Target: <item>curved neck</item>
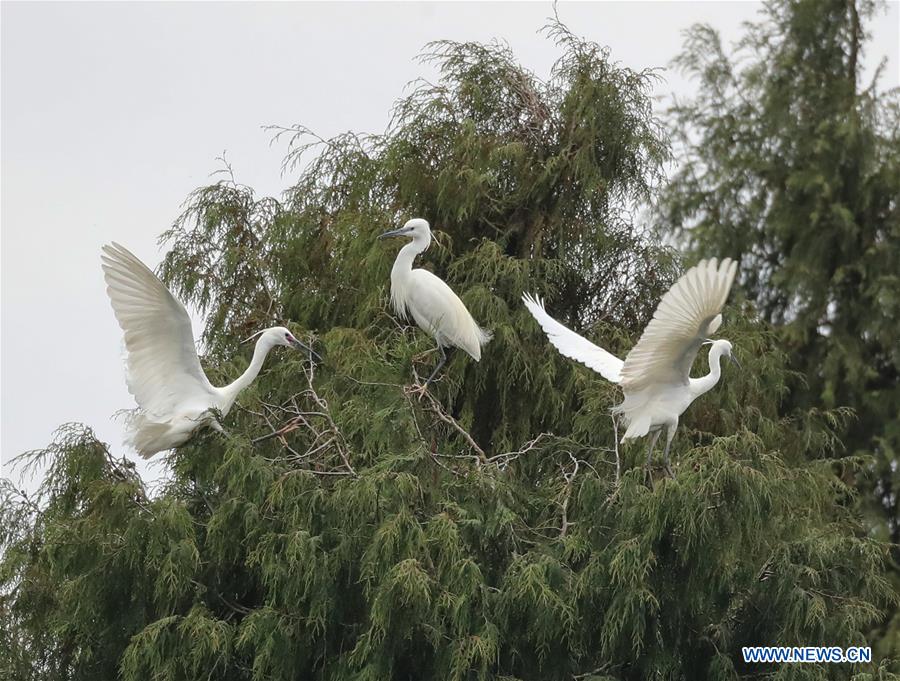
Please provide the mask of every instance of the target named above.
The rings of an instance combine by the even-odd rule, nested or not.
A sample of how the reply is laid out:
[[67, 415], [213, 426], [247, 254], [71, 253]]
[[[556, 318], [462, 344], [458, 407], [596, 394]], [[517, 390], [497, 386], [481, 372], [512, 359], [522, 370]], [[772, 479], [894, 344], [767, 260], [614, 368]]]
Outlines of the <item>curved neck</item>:
[[248, 367], [236, 380], [220, 389], [223, 399], [223, 403], [220, 408], [224, 416], [230, 409], [239, 393], [252, 383], [260, 372], [267, 355], [274, 345], [268, 336], [263, 335], [256, 342], [252, 359]]
[[431, 239], [430, 234], [424, 237], [415, 238], [400, 249], [391, 270], [391, 303], [396, 313], [402, 317], [406, 317], [406, 312], [410, 287], [407, 283], [407, 279], [411, 275], [413, 263], [416, 256], [428, 248]]
[[709, 373], [700, 378], [690, 380], [692, 392], [695, 398], [710, 390], [716, 385], [720, 378], [721, 374], [720, 360], [724, 351], [722, 347], [718, 345], [713, 345], [710, 350], [708, 356], [708, 360], [710, 369]]
[[411, 271], [414, 259], [419, 254], [423, 252], [429, 247], [431, 238], [430, 234], [423, 237], [416, 237], [401, 248], [396, 258], [391, 272], [392, 280], [396, 276], [401, 276]]

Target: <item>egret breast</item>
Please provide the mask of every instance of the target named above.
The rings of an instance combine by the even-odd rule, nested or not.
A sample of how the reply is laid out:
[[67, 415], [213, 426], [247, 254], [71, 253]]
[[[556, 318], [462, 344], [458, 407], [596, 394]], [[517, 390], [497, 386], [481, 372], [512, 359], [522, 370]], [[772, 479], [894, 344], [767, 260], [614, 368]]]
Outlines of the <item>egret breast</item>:
[[624, 400], [612, 410], [620, 415], [629, 426], [623, 439], [643, 437], [656, 428], [677, 423], [678, 419], [691, 403], [692, 399], [688, 386], [671, 386], [649, 385], [636, 391], [626, 392]]

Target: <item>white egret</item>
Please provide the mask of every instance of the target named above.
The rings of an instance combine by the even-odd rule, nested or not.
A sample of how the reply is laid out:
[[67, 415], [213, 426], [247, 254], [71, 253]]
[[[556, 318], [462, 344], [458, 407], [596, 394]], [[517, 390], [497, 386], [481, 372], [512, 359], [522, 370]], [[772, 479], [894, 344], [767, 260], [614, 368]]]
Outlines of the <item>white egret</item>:
[[434, 338], [441, 353], [441, 360], [424, 384], [426, 388], [448, 359], [445, 348], [459, 347], [477, 361], [481, 359], [481, 347], [491, 339], [491, 333], [479, 327], [460, 299], [445, 282], [429, 271], [412, 267], [415, 257], [429, 247], [431, 240], [431, 230], [428, 222], [420, 218], [408, 220], [403, 227], [383, 233], [378, 238], [401, 236], [408, 237], [412, 240], [400, 249], [391, 272], [391, 302], [397, 314], [402, 318], [412, 317], [416, 324]]
[[[664, 459], [667, 471], [669, 450], [681, 415], [694, 400], [714, 387], [720, 379], [720, 360], [723, 355], [736, 363], [729, 340], [707, 340], [722, 325], [721, 311], [727, 298], [736, 272], [737, 264], [726, 257], [719, 265], [716, 259], [702, 261], [682, 275], [664, 296], [638, 342], [623, 361], [562, 325], [547, 314], [542, 302], [526, 294], [522, 299], [555, 347], [565, 356], [582, 363], [623, 388], [624, 400], [612, 410], [628, 425], [622, 441], [652, 434], [646, 461], [649, 465], [655, 444], [665, 428], [667, 436]], [[690, 378], [690, 371], [700, 347], [707, 343], [711, 345], [708, 357], [710, 372], [701, 378]]]
[[115, 243], [103, 247], [102, 266], [113, 310], [124, 335], [127, 353], [126, 378], [128, 388], [140, 408], [128, 425], [127, 440], [143, 458], [148, 458], [161, 451], [171, 449], [187, 441], [196, 429], [204, 425], [223, 432], [215, 413], [227, 414], [239, 393], [256, 378], [269, 351], [277, 345], [289, 346], [315, 354], [284, 327], [273, 327], [259, 332], [250, 366], [237, 380], [221, 388], [211, 385], [200, 364], [195, 346], [190, 319], [182, 303], [176, 299], [151, 270], [125, 248]]

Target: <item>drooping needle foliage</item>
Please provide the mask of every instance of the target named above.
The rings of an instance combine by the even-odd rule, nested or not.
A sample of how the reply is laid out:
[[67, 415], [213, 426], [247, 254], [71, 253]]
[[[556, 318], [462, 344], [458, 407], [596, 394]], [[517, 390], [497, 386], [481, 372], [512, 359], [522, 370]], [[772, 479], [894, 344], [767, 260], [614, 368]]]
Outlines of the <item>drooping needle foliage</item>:
[[[880, 70], [871, 82], [863, 82], [863, 51], [875, 48], [867, 39], [866, 22], [883, 9], [878, 3], [856, 0], [770, 2], [762, 22], [750, 28], [731, 56], [710, 26], [694, 26], [676, 63], [699, 83], [697, 97], [677, 103], [671, 114], [679, 154], [679, 170], [662, 197], [662, 226], [675, 232], [700, 255], [712, 252], [742, 259], [740, 281], [763, 318], [779, 326], [781, 340], [789, 352], [789, 365], [799, 373], [783, 409], [848, 406], [855, 412], [841, 436], [849, 451], [874, 458], [858, 482], [878, 535], [900, 544], [900, 259], [900, 102], [897, 91], [884, 91]], [[900, 611], [884, 637], [885, 649], [900, 655]], [[895, 583], [900, 591], [900, 568], [895, 569]]]
[[[326, 361], [315, 369], [293, 354], [271, 364], [242, 395], [224, 423], [228, 436], [205, 431], [170, 455], [171, 481], [149, 495], [124, 458], [82, 426], [65, 426], [51, 448], [31, 455], [50, 464], [37, 505], [5, 488], [0, 583], [0, 670], [11, 678], [55, 679], [456, 680], [687, 679], [757, 677], [772, 670], [741, 663], [741, 645], [865, 645], [864, 633], [894, 596], [885, 577], [886, 545], [865, 533], [851, 481], [865, 461], [845, 455], [836, 438], [847, 414], [806, 408], [787, 419], [778, 411], [790, 374], [774, 333], [737, 302], [726, 309], [726, 326], [746, 371], [726, 375], [712, 400], [699, 401], [686, 415], [672, 449], [675, 479], [644, 471], [642, 447], [619, 448], [608, 408], [619, 399], [613, 388], [554, 352], [519, 300], [525, 290], [545, 295], [557, 318], [623, 356], [681, 267], [674, 255], [643, 238], [631, 211], [655, 191], [669, 147], [649, 101], [652, 72], [629, 71], [598, 47], [554, 24], [549, 31], [562, 54], [546, 81], [522, 68], [503, 44], [437, 43], [425, 54], [441, 74], [435, 84], [423, 82], [397, 103], [394, 122], [386, 134], [318, 140], [302, 127], [287, 129], [287, 168], [297, 177], [283, 200], [262, 199], [230, 177], [191, 195], [185, 213], [163, 237], [172, 244], [161, 272], [175, 293], [206, 312], [204, 368], [213, 380], [237, 376], [249, 359], [239, 339], [277, 320], [314, 344]], [[420, 260], [453, 286], [478, 321], [495, 333], [479, 364], [459, 355], [425, 395], [410, 389], [436, 359], [429, 336], [397, 322], [387, 305], [388, 273], [396, 251], [374, 237], [414, 215], [430, 219], [436, 240]], [[783, 677], [847, 678], [860, 670], [890, 678], [886, 669], [812, 666], [779, 670]]]

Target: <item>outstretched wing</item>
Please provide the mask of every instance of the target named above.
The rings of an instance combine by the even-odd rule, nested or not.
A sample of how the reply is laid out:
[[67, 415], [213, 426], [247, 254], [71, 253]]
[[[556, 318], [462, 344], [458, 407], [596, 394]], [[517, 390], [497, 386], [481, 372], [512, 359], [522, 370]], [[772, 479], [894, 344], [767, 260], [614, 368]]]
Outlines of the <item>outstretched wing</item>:
[[541, 300], [525, 294], [522, 299], [527, 308], [537, 321], [546, 334], [551, 343], [565, 356], [575, 360], [598, 372], [609, 381], [617, 384], [620, 380], [620, 373], [623, 367], [623, 361], [569, 329], [548, 315]]
[[716, 259], [702, 261], [683, 275], [663, 297], [639, 341], [628, 354], [622, 368], [620, 382], [624, 389], [633, 391], [654, 384], [680, 385], [688, 383], [691, 368], [702, 342], [718, 329], [722, 320], [721, 313], [736, 273], [737, 263], [726, 258], [719, 264]]
[[194, 343], [190, 319], [182, 303], [175, 298], [150, 269], [124, 247], [114, 243], [103, 247], [102, 262], [107, 289], [115, 315], [124, 333], [127, 355], [127, 385], [138, 404], [149, 415], [161, 418], [169, 417], [176, 407], [187, 402], [208, 401], [215, 391], [202, 370]]

